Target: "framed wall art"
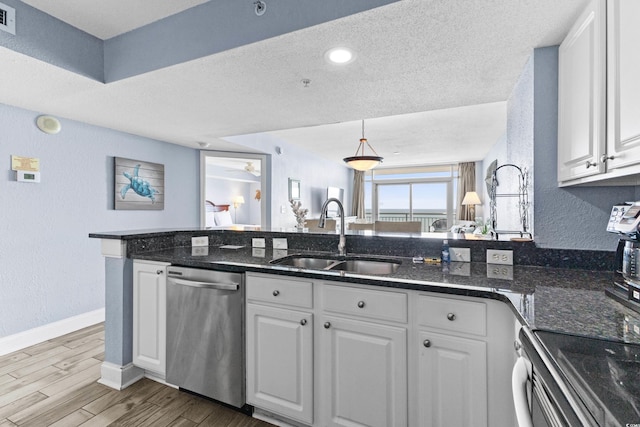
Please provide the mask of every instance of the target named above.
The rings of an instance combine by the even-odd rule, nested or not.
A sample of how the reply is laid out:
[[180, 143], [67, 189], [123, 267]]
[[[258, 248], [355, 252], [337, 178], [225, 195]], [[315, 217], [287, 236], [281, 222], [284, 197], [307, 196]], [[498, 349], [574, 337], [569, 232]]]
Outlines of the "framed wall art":
[[115, 157], [114, 166], [114, 175], [115, 183], [114, 190], [115, 210], [164, 210], [164, 165], [148, 162], [117, 157]]

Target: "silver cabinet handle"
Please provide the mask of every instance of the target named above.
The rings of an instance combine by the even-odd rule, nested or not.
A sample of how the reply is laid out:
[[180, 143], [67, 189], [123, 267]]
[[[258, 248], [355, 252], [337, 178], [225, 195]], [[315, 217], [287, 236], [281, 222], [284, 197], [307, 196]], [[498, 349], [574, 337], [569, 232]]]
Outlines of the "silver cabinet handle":
[[325, 329], [329, 329], [331, 326], [330, 322], [325, 322], [324, 325], [323, 325]]
[[157, 269], [156, 274], [159, 275], [163, 274], [163, 270], [158, 270]]
[[274, 290], [272, 294], [273, 294], [274, 297], [276, 297], [281, 293], [277, 290]]
[[454, 321], [456, 319], [456, 315], [453, 313], [448, 313], [447, 315], [447, 319], [450, 321]]
[[364, 308], [365, 304], [365, 302], [363, 301], [359, 301], [357, 304], [358, 307], [360, 308]]
[[606, 163], [608, 160], [612, 160], [616, 157], [612, 156], [614, 155], [608, 156], [605, 154], [603, 154], [600, 159], [600, 160], [602, 163]]
[[431, 341], [427, 339], [423, 341], [423, 346], [429, 348], [431, 345]]
[[597, 166], [597, 163], [595, 162], [590, 162], [588, 159], [586, 162], [586, 168], [588, 169], [593, 166]]
[[300, 322], [301, 325], [304, 326], [307, 324], [307, 320], [306, 319], [302, 319]]

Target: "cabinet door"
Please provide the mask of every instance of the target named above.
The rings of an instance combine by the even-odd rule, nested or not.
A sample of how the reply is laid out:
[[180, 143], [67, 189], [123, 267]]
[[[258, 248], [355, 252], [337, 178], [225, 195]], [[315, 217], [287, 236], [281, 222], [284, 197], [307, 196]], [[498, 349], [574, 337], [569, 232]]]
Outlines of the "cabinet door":
[[614, 169], [640, 163], [640, 77], [640, 56], [637, 48], [640, 44], [640, 27], [637, 20], [640, 15], [640, 3], [636, 0], [616, 0], [608, 2], [608, 104], [607, 169]]
[[403, 328], [326, 316], [323, 320], [321, 336], [321, 357], [324, 376], [323, 394], [324, 406], [327, 418], [326, 425], [335, 426], [384, 426], [402, 427], [407, 425], [407, 375], [406, 352], [406, 329]]
[[418, 398], [419, 426], [424, 427], [455, 426], [483, 427], [488, 425], [487, 396], [487, 359], [485, 342], [426, 331], [420, 331], [419, 336], [420, 341], [414, 345], [419, 346], [418, 371]]
[[249, 303], [247, 307], [247, 328], [246, 332], [247, 342], [247, 399], [250, 404], [308, 424], [313, 423], [313, 329], [312, 314], [253, 304]]
[[134, 262], [133, 295], [133, 363], [142, 368], [153, 371], [164, 377], [166, 368], [166, 264], [161, 264]]
[[592, 0], [573, 27], [559, 48], [558, 117], [558, 182], [595, 175], [605, 171], [605, 164], [599, 160], [605, 151], [605, 135], [606, 43], [606, 13], [604, 0]]

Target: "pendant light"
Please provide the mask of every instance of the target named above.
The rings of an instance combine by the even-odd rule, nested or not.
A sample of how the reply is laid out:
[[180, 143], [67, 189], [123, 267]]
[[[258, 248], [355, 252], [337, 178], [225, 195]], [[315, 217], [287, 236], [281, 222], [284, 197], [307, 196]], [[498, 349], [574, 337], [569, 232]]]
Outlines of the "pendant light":
[[[373, 149], [364, 136], [364, 120], [362, 120], [362, 137], [360, 140], [358, 148], [354, 156], [342, 159], [351, 167], [356, 170], [363, 171], [369, 170], [375, 168], [378, 164], [382, 162], [383, 158], [378, 156], [377, 152]], [[364, 154], [365, 143], [376, 156], [366, 155]]]

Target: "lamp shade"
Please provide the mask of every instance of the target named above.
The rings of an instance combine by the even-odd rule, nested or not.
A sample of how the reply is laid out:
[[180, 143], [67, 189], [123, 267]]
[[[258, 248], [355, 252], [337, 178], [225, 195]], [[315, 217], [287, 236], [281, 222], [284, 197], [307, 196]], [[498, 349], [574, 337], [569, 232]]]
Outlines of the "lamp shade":
[[478, 192], [472, 191], [474, 192], [466, 192], [466, 193], [461, 203], [463, 205], [478, 205], [482, 204], [482, 203], [477, 193]]
[[[362, 137], [360, 140], [358, 147], [354, 156], [344, 158], [343, 161], [349, 165], [352, 168], [356, 170], [363, 171], [369, 170], [375, 168], [378, 164], [382, 162], [383, 158], [378, 155], [368, 142], [364, 135], [364, 119], [362, 122]], [[365, 155], [365, 144], [375, 154], [373, 155]]]
[[237, 196], [233, 198], [233, 201], [234, 203], [243, 204], [245, 203], [244, 197], [242, 196]]

